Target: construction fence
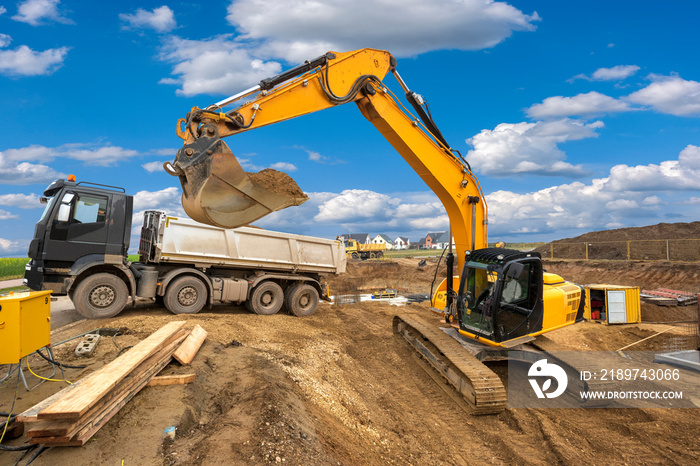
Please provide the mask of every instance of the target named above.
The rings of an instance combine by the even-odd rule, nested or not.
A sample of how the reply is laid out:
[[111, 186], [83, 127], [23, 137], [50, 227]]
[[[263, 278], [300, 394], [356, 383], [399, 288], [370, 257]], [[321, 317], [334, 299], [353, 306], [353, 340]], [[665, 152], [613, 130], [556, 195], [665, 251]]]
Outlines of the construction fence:
[[700, 239], [670, 239], [668, 240], [643, 240], [596, 242], [563, 242], [551, 243], [539, 249], [543, 258], [556, 259], [622, 260], [647, 260], [670, 261], [681, 261], [685, 262], [700, 261]]

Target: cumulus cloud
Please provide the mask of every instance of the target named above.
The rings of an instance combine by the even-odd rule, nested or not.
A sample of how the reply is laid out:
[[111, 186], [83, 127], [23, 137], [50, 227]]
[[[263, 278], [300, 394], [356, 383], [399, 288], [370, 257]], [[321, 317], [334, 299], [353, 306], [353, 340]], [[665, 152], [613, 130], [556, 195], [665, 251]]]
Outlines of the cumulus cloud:
[[175, 37], [169, 38], [162, 50], [161, 59], [174, 63], [173, 78], [164, 78], [161, 83], [179, 85], [178, 94], [188, 96], [211, 93], [231, 94], [256, 84], [262, 79], [280, 73], [282, 61], [295, 64], [333, 50], [340, 52], [370, 46], [391, 51], [395, 56], [411, 56], [440, 49], [477, 50], [492, 47], [511, 36], [514, 31], [533, 31], [539, 18], [536, 12], [529, 15], [506, 3], [489, 0], [437, 0], [430, 2], [415, 0], [358, 0], [354, 2], [339, 0], [299, 0], [288, 2], [281, 9], [277, 0], [234, 0], [229, 4], [227, 20], [236, 28], [237, 35], [229, 34], [203, 40], [191, 40]]
[[4, 254], [12, 254], [17, 253], [21, 251], [25, 251], [26, 253], [26, 248], [23, 248], [24, 242], [18, 241], [12, 241], [4, 238], [0, 238], [0, 251]]
[[57, 158], [67, 158], [82, 161], [85, 165], [108, 166], [116, 165], [117, 163], [126, 159], [140, 155], [138, 151], [110, 145], [99, 146], [95, 144], [81, 143], [72, 143], [52, 148], [40, 145], [32, 145], [27, 147], [16, 149], [7, 149], [1, 153], [9, 160], [18, 161], [32, 161], [36, 160], [51, 161]]
[[55, 49], [48, 49], [44, 51], [35, 51], [25, 45], [22, 45], [13, 50], [4, 50], [0, 51], [0, 74], [11, 76], [24, 76], [49, 75], [53, 73], [62, 66], [64, 60], [69, 50], [69, 47], [63, 47]]
[[152, 29], [160, 33], [164, 33], [169, 32], [177, 26], [173, 11], [169, 7], [164, 5], [150, 11], [139, 8], [134, 14], [119, 14], [119, 18], [125, 23], [125, 29]]
[[627, 96], [626, 99], [631, 102], [643, 105], [649, 106], [660, 112], [680, 116], [700, 116], [700, 82], [696, 81], [688, 81], [674, 75], [670, 76], [650, 75], [649, 77], [653, 82], [648, 86]]
[[[700, 186], [695, 182], [700, 174], [700, 147], [689, 145], [680, 153], [677, 161], [664, 161], [658, 164], [634, 166], [620, 165], [612, 167], [607, 177], [592, 180], [589, 184], [578, 182], [551, 187], [534, 192], [521, 194], [508, 191], [496, 191], [486, 196], [489, 209], [489, 222], [491, 230], [495, 235], [512, 235], [524, 233], [545, 233], [569, 229], [574, 230], [588, 231], [629, 225], [629, 219], [647, 219], [649, 224], [658, 221], [657, 212], [660, 206], [671, 204], [664, 197], [678, 198], [673, 193], [680, 191], [700, 191]], [[691, 197], [686, 200], [674, 203], [693, 205], [700, 204], [700, 197]], [[655, 192], [650, 196], [649, 191]]]
[[529, 123], [522, 122], [514, 124], [502, 123], [492, 130], [484, 130], [466, 141], [475, 148], [468, 152], [467, 158], [478, 172], [491, 176], [500, 177], [523, 174], [576, 177], [583, 176], [586, 172], [581, 165], [573, 165], [564, 161], [567, 155], [557, 146], [568, 141], [597, 137], [596, 129], [603, 127], [603, 122], [586, 123], [580, 120], [564, 119], [552, 121]]
[[591, 81], [616, 81], [623, 80], [635, 74], [641, 67], [634, 65], [618, 65], [610, 68], [600, 68], [590, 75], [580, 74], [575, 76], [569, 80], [570, 82], [579, 79], [585, 79]]
[[34, 26], [38, 26], [52, 21], [65, 24], [74, 24], [74, 22], [66, 17], [59, 11], [58, 6], [61, 0], [26, 0], [18, 5], [18, 14], [12, 17], [13, 20], [26, 23]]
[[39, 197], [32, 194], [28, 195], [24, 194], [5, 194], [0, 196], [0, 205], [16, 207], [24, 209], [39, 208], [45, 207], [39, 202]]
[[291, 62], [299, 62], [319, 55], [329, 50], [344, 51], [364, 47], [370, 44], [376, 48], [389, 50], [397, 56], [411, 56], [440, 49], [477, 50], [492, 47], [511, 36], [514, 31], [533, 31], [539, 18], [537, 14], [528, 15], [507, 3], [488, 0], [435, 0], [431, 2], [416, 0], [386, 0], [379, 2], [368, 0], [349, 2], [342, 0], [296, 0], [279, 9], [277, 0], [233, 0], [228, 8], [227, 20], [241, 32], [242, 38], [261, 42], [260, 51], [270, 57], [282, 58]]
[[10, 35], [0, 33], [0, 48], [3, 48], [7, 46], [11, 43], [12, 39]]
[[20, 217], [7, 211], [0, 209], [0, 220], [15, 219]]
[[526, 112], [529, 117], [534, 118], [558, 118], [570, 116], [583, 116], [599, 114], [625, 112], [633, 110], [627, 103], [613, 98], [597, 92], [591, 92], [584, 94], [580, 94], [573, 97], [569, 97], [555, 96], [547, 98], [541, 103], [532, 105]]
[[166, 161], [152, 161], [154, 162], [150, 162], [143, 164], [142, 165], [142, 169], [143, 168], [150, 173], [158, 172], [163, 170], [163, 163]]
[[47, 183], [57, 178], [65, 178], [66, 175], [56, 171], [47, 165], [39, 164], [32, 164], [28, 162], [23, 162], [19, 163], [6, 155], [0, 151], [0, 184], [17, 185], [24, 185], [42, 183]]
[[270, 168], [281, 171], [286, 172], [293, 172], [297, 170], [297, 167], [293, 164], [286, 162], [278, 162], [270, 165]]
[[0, 7], [0, 15], [4, 14], [7, 11], [5, 7], [1, 6]]
[[210, 39], [200, 41], [169, 37], [161, 51], [160, 59], [175, 63], [172, 74], [177, 75], [176, 79], [166, 78], [159, 81], [164, 84], [173, 84], [181, 86], [177, 91], [177, 95], [190, 96], [201, 94], [231, 94], [256, 84], [262, 79], [278, 74], [282, 68], [280, 63], [272, 61], [266, 62], [253, 56], [244, 45], [233, 40], [231, 35], [223, 35]]

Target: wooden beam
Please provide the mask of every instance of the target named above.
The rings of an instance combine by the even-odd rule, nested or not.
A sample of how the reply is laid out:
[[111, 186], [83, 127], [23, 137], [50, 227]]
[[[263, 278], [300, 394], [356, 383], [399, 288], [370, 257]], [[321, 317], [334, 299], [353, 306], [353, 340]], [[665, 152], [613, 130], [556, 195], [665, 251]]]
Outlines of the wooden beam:
[[183, 365], [189, 365], [192, 361], [206, 338], [208, 334], [198, 323], [193, 329], [190, 335], [176, 351], [172, 357]]
[[155, 353], [184, 326], [185, 321], [175, 321], [167, 324], [133, 347], [129, 351], [97, 371], [84, 378], [79, 388], [72, 390], [50, 406], [38, 413], [38, 419], [78, 419], [83, 415], [122, 380], [137, 367]]
[[194, 374], [186, 374], [182, 375], [177, 375], [157, 376], [152, 378], [147, 385], [148, 386], [179, 385], [184, 384], [188, 384], [194, 381], [197, 375]]

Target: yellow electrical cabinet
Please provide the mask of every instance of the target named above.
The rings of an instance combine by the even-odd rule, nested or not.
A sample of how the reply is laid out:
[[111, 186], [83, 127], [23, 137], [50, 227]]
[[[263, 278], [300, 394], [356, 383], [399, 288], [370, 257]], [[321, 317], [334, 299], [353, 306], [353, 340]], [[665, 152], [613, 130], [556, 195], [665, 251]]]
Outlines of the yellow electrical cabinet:
[[16, 364], [25, 356], [41, 348], [50, 344], [50, 313], [51, 291], [32, 291], [5, 295], [0, 295], [0, 364]]
[[588, 320], [600, 322], [607, 324], [636, 323], [641, 322], [640, 298], [640, 292], [639, 287], [615, 285], [598, 284], [584, 285], [586, 296], [584, 318]]

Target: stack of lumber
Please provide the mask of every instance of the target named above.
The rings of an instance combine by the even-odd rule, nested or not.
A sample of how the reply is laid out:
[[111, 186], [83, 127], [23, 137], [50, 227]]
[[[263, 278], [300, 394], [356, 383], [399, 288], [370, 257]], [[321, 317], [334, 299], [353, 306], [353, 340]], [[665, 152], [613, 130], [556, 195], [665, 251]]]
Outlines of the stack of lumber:
[[26, 434], [30, 439], [30, 443], [54, 446], [78, 446], [83, 445], [156, 375], [171, 361], [173, 354], [188, 335], [188, 331], [182, 328], [186, 322], [179, 321], [168, 323], [150, 336], [136, 345], [120, 357], [84, 378], [31, 408], [18, 416], [18, 421], [26, 423]]

